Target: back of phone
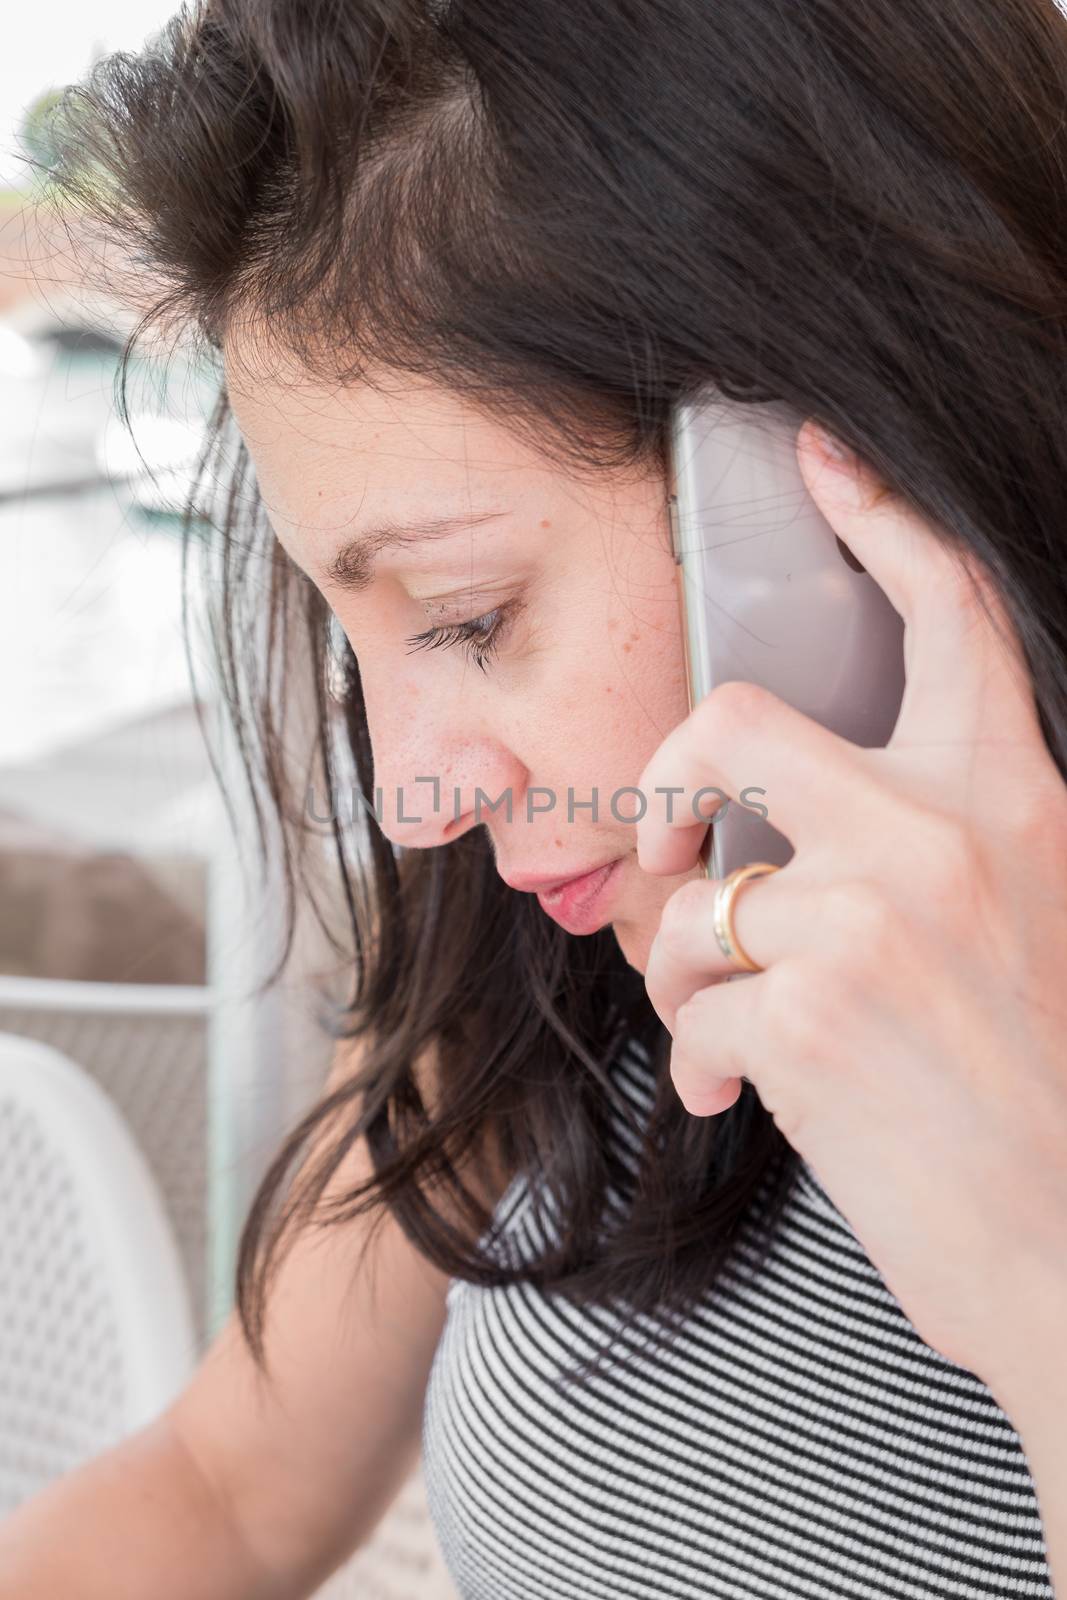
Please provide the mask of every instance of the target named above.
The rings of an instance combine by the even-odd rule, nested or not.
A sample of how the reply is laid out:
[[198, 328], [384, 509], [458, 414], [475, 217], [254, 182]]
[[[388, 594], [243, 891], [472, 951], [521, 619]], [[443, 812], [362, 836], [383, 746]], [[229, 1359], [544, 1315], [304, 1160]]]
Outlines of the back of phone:
[[[804, 418], [779, 403], [737, 403], [708, 389], [698, 403], [676, 406], [672, 423], [670, 512], [679, 578], [691, 708], [719, 683], [741, 679], [758, 684], [841, 736], [864, 747], [886, 746], [896, 724], [904, 689], [903, 620], [876, 583], [838, 539], [805, 487], [796, 454], [796, 438]], [[747, 804], [733, 798], [713, 823], [703, 852], [709, 877], [721, 878], [740, 865], [760, 859], [784, 866], [794, 853], [791, 843], [773, 826], [776, 799], [758, 770], [740, 776]]]

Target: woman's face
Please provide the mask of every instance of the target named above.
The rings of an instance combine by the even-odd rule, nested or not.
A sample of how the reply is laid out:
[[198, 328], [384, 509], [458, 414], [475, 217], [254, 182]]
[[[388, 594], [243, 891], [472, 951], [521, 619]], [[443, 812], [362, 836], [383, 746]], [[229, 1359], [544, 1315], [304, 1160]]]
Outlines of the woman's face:
[[[629, 793], [658, 744], [688, 712], [681, 625], [662, 478], [576, 480], [532, 453], [505, 429], [438, 387], [391, 375], [386, 393], [368, 384], [330, 390], [277, 365], [270, 369], [227, 351], [229, 394], [274, 529], [285, 550], [321, 591], [347, 635], [360, 666], [385, 834], [404, 847], [439, 846], [477, 825], [487, 827], [499, 873], [516, 887], [536, 891], [532, 878], [557, 883], [617, 862], [610, 876], [552, 897], [542, 889], [542, 907], [576, 935], [611, 924], [627, 961], [642, 972], [664, 903], [685, 877], [653, 877], [640, 870], [636, 855], [637, 794]], [[437, 530], [416, 530], [436, 517]]]

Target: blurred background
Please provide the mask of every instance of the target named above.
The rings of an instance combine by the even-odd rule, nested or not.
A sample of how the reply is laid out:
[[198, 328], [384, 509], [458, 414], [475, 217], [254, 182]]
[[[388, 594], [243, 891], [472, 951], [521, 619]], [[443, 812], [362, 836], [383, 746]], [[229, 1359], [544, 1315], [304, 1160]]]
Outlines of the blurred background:
[[[199, 721], [212, 729], [237, 802], [244, 796], [213, 697], [210, 655], [194, 629], [204, 579], [195, 561], [188, 568], [195, 692], [182, 636], [182, 519], [218, 378], [184, 348], [143, 352], [130, 365], [128, 430], [116, 416], [117, 363], [134, 317], [121, 301], [81, 282], [75, 248], [76, 220], [58, 211], [39, 174], [49, 161], [47, 114], [58, 90], [114, 49], [137, 49], [176, 9], [160, 0], [100, 0], [91, 8], [55, 2], [23, 9], [0, 55], [0, 908], [0, 1515], [165, 1407], [230, 1311], [237, 1237], [257, 1182], [280, 1141], [320, 1089], [332, 1054], [318, 999], [344, 982], [311, 919], [298, 926], [295, 954], [283, 980], [262, 996], [253, 992], [276, 956], [281, 929], [277, 886], [258, 873], [247, 811], [234, 834], [224, 814]], [[438, 1600], [450, 1594], [416, 1474], [374, 1538], [320, 1595]]]

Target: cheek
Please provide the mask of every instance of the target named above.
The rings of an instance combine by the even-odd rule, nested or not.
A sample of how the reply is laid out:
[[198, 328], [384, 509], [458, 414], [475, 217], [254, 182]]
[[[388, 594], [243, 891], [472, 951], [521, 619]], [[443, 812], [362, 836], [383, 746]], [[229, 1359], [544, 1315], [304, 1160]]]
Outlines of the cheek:
[[676, 593], [669, 582], [659, 586], [666, 591], [655, 605], [645, 599], [641, 607], [609, 617], [599, 698], [625, 731], [633, 758], [642, 766], [670, 731], [687, 716], [689, 710], [684, 651]]
[[[633, 785], [667, 735], [689, 712], [683, 663], [678, 661], [670, 639], [656, 634], [651, 645], [639, 637], [639, 626], [631, 623], [620, 639], [634, 644], [632, 652], [624, 655], [614, 643], [587, 664], [580, 687], [571, 686], [553, 702], [543, 726], [550, 730], [552, 757], [557, 763], [562, 746], [566, 751], [568, 781], [587, 788], [595, 784], [603, 797], [617, 788]], [[605, 814], [601, 820], [612, 825], [622, 819]], [[624, 810], [634, 801], [619, 802]]]
[[580, 651], [568, 657], [569, 672], [546, 708], [549, 726], [574, 731], [570, 744], [584, 752], [589, 766], [630, 783], [668, 734], [689, 711], [679, 607], [674, 586], [674, 562], [668, 562], [666, 572], [656, 572], [654, 581], [643, 581], [633, 593], [627, 590], [614, 594], [612, 608], [601, 615], [598, 628], [591, 626], [586, 612]]

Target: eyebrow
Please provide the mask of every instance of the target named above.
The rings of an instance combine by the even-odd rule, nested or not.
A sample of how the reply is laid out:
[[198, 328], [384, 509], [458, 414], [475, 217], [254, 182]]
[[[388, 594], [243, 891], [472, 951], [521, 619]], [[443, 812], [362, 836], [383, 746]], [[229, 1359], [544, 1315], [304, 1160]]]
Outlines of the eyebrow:
[[325, 568], [325, 577], [332, 586], [349, 593], [357, 593], [366, 589], [372, 582], [376, 557], [383, 550], [403, 547], [444, 538], [506, 516], [504, 511], [485, 511], [457, 516], [437, 516], [403, 523], [387, 522], [368, 528], [342, 546]]

